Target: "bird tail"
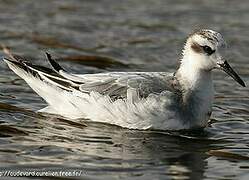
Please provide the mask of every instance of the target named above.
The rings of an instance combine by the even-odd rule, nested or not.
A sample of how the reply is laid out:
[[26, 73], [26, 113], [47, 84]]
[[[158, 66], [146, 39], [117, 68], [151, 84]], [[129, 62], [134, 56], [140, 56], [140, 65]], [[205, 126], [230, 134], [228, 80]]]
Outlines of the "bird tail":
[[4, 53], [8, 56], [3, 59], [7, 64], [11, 70], [17, 74], [20, 77], [25, 80], [28, 85], [40, 96], [47, 102], [49, 106], [41, 111], [46, 112], [64, 115], [71, 114], [71, 118], [75, 114], [77, 117], [80, 113], [79, 110], [72, 101], [71, 97], [73, 92], [79, 88], [79, 82], [69, 79], [70, 76], [74, 77], [68, 73], [68, 77], [65, 77], [67, 74], [65, 70], [55, 61], [51, 58], [50, 54], [46, 53], [48, 59], [53, 68], [53, 69], [48, 68], [41, 66], [32, 64], [23, 57], [13, 54], [6, 48], [4, 48]]

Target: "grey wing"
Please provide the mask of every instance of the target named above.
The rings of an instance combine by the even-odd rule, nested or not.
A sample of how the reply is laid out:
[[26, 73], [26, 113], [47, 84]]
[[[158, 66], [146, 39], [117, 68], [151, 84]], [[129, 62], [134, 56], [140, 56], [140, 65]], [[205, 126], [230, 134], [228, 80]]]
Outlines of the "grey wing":
[[55, 71], [68, 80], [72, 81], [74, 83], [79, 85], [79, 90], [85, 93], [89, 93], [93, 91], [101, 94], [110, 96], [112, 99], [127, 98], [127, 91], [130, 87], [136, 90], [140, 97], [146, 97], [152, 93], [160, 93], [164, 91], [176, 91], [175, 85], [176, 80], [173, 74], [162, 72], [112, 72], [106, 73], [90, 74], [78, 75], [67, 73], [57, 62], [53, 60], [49, 54], [47, 54], [50, 62]]
[[81, 92], [88, 92], [95, 91], [101, 93], [99, 94], [108, 95], [113, 99], [122, 98], [126, 98], [128, 89], [131, 88], [136, 90], [139, 96], [143, 98], [147, 97], [150, 93], [158, 94], [164, 91], [174, 91], [173, 82], [173, 76], [165, 73], [154, 73], [142, 72], [140, 73], [136, 72], [119, 73], [114, 72], [110, 73], [106, 73], [86, 75], [82, 75], [81, 77], [86, 79], [90, 82], [83, 83], [80, 87]]
[[11, 63], [37, 78], [38, 78], [62, 89], [68, 91], [78, 90], [84, 93], [89, 93], [93, 91], [101, 94], [110, 96], [112, 99], [127, 98], [127, 90], [131, 88], [135, 89], [140, 97], [146, 97], [152, 93], [160, 93], [164, 91], [175, 91], [174, 83], [175, 81], [174, 76], [167, 73], [153, 72], [115, 72], [107, 73], [91, 74], [77, 75], [69, 73], [62, 68], [58, 63], [51, 58], [50, 54], [47, 53], [47, 57], [49, 61], [53, 68], [53, 70], [40, 66], [33, 65], [21, 57], [10, 54], [9, 59], [5, 58], [6, 62]]

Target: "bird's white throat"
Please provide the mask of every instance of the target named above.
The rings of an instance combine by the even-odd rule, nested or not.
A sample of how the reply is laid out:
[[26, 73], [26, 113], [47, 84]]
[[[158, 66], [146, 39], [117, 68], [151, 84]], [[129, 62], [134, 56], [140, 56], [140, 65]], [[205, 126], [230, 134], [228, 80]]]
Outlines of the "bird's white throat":
[[184, 48], [180, 66], [176, 74], [178, 79], [180, 83], [184, 88], [185, 90], [190, 89], [192, 90], [197, 89], [199, 90], [203, 88], [211, 88], [210, 91], [212, 88], [212, 75], [211, 70], [207, 70], [203, 68], [204, 64], [202, 63], [206, 61], [203, 56], [193, 51], [188, 43], [187, 43]]

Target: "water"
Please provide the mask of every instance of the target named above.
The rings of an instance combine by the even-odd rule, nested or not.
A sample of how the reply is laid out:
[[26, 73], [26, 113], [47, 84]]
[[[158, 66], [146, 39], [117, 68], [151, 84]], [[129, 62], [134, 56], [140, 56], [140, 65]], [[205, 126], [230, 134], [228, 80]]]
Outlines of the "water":
[[[215, 72], [215, 83], [216, 95], [211, 123], [204, 131], [196, 132], [158, 132], [130, 130], [105, 124], [93, 123], [83, 120], [76, 122], [52, 116], [44, 116], [34, 112], [45, 106], [44, 102], [18, 77], [11, 72], [3, 62], [0, 62], [0, 164], [1, 170], [17, 170], [34, 169], [47, 171], [66, 170], [78, 170], [88, 179], [249, 179], [249, 173], [249, 122], [249, 97], [248, 88], [243, 88], [222, 72]], [[63, 60], [58, 60], [63, 66], [76, 73], [111, 71], [173, 71], [177, 66], [183, 44], [187, 34], [197, 27], [204, 27], [220, 31], [224, 36], [229, 46], [229, 50], [226, 55], [230, 63], [249, 85], [249, 67], [248, 58], [249, 36], [248, 32], [249, 24], [249, 1], [243, 1], [164, 1], [141, 0], [135, 1], [117, 1], [113, 0], [105, 1], [63, 1], [0, 0], [0, 43], [8, 46], [15, 52], [30, 58], [34, 64], [49, 65], [44, 59], [44, 52], [48, 51], [56, 57]]]

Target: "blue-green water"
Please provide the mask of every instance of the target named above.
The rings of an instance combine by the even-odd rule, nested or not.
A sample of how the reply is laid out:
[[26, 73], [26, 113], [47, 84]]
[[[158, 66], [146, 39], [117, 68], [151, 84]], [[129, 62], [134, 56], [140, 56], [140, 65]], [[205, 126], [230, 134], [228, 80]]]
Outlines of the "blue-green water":
[[[18, 77], [9, 70], [4, 62], [0, 62], [0, 170], [21, 170], [38, 168], [45, 171], [67, 169], [82, 171], [83, 177], [87, 179], [235, 179], [249, 179], [249, 93], [248, 88], [243, 88], [222, 72], [214, 72], [216, 95], [212, 120], [209, 127], [200, 132], [176, 132], [172, 133], [129, 130], [104, 124], [87, 122], [81, 120], [77, 123], [56, 117], [40, 115], [34, 112], [45, 106], [43, 100], [39, 97]], [[213, 29], [222, 33], [228, 44], [227, 58], [230, 63], [239, 73], [248, 85], [249, 83], [249, 65], [248, 61], [249, 53], [249, 1], [201, 1], [193, 0], [189, 1], [151, 0], [123, 1], [109, 0], [69, 1], [63, 0], [51, 1], [47, 0], [39, 1], [0, 0], [0, 44], [5, 44], [18, 54], [28, 56], [34, 64], [49, 65], [45, 60], [44, 52], [48, 51], [58, 58], [62, 66], [76, 73], [108, 71], [174, 71], [181, 53], [181, 49], [187, 35], [194, 29], [200, 27]], [[67, 57], [84, 56], [85, 60], [72, 61]], [[95, 58], [96, 55], [104, 58]]]

